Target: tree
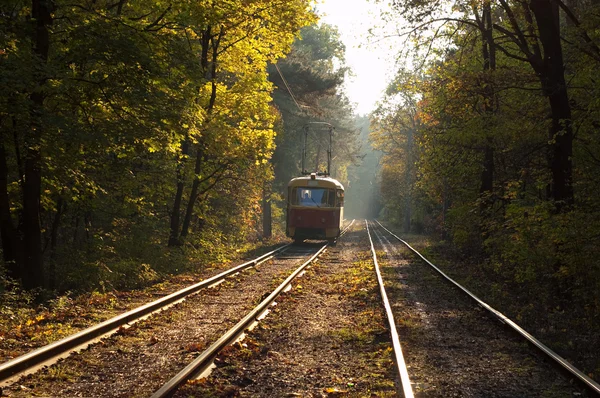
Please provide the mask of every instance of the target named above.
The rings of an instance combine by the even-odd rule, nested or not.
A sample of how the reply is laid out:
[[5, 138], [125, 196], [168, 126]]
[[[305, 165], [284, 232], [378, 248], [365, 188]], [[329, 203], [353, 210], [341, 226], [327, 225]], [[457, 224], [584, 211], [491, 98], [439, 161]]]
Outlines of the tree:
[[[381, 188], [388, 211], [394, 219], [401, 223], [405, 232], [410, 232], [413, 219], [413, 207], [416, 191], [414, 187], [417, 173], [416, 167], [418, 156], [415, 144], [415, 136], [420, 127], [420, 121], [417, 112], [417, 93], [411, 90], [412, 78], [407, 72], [399, 71], [395, 79], [389, 86], [386, 92], [386, 98], [373, 114], [373, 120], [370, 137], [376, 150], [383, 152], [381, 178]], [[423, 224], [421, 219], [418, 224]]]
[[[301, 31], [301, 39], [296, 41], [289, 55], [275, 66], [269, 69], [270, 79], [276, 86], [274, 100], [283, 120], [283, 132], [277, 136], [273, 162], [276, 178], [276, 184], [281, 191], [290, 179], [299, 175], [305, 125], [309, 122], [328, 122], [334, 126], [334, 158], [332, 176], [344, 182], [346, 178], [346, 167], [357, 155], [355, 143], [356, 130], [353, 123], [351, 106], [341, 89], [347, 69], [344, 65], [344, 46], [339, 40], [339, 34], [330, 25], [308, 26]], [[327, 144], [313, 145], [321, 142], [313, 135], [309, 141], [308, 156], [315, 160], [320, 147], [321, 151], [320, 159], [324, 159], [324, 149]]]
[[[422, 26], [438, 21], [454, 21], [460, 24], [472, 25], [478, 27], [483, 35], [484, 52], [489, 54], [489, 67], [491, 68], [493, 58], [492, 53], [498, 51], [513, 59], [528, 63], [538, 77], [543, 94], [547, 98], [551, 115], [548, 130], [548, 166], [552, 177], [547, 196], [554, 201], [558, 211], [568, 210], [574, 202], [572, 157], [573, 153], [573, 124], [567, 84], [566, 84], [561, 33], [560, 9], [564, 11], [566, 18], [574, 23], [580, 31], [578, 36], [587, 48], [588, 53], [597, 58], [598, 48], [576, 17], [576, 13], [560, 0], [532, 0], [525, 2], [513, 2], [506, 0], [498, 0], [498, 4], [494, 8], [491, 2], [485, 1], [480, 5], [471, 5], [467, 2], [458, 1], [454, 2], [454, 8], [464, 13], [464, 18], [437, 16], [441, 5], [437, 2], [418, 2], [394, 3], [398, 8], [407, 15], [409, 20]], [[486, 156], [488, 164], [492, 157], [489, 151]], [[477, 13], [478, 7], [482, 7], [482, 17]], [[475, 21], [469, 16], [469, 11], [474, 13]], [[487, 165], [484, 170], [491, 171], [491, 165]], [[495, 30], [497, 38], [493, 39]]]
[[[268, 61], [272, 62], [285, 54], [293, 38], [294, 30], [311, 20], [303, 1], [293, 2], [259, 2], [222, 5], [213, 3], [207, 14], [204, 24], [193, 28], [200, 43], [200, 62], [206, 81], [205, 97], [197, 99], [202, 104], [207, 119], [199, 137], [188, 136], [182, 144], [183, 151], [182, 158], [186, 157], [190, 146], [195, 148], [195, 161], [190, 194], [181, 229], [178, 234], [181, 198], [183, 194], [183, 180], [181, 170], [178, 175], [178, 186], [171, 217], [171, 230], [170, 245], [179, 244], [187, 236], [195, 203], [202, 192], [201, 185], [205, 184], [209, 189], [223, 177], [231, 161], [223, 159], [215, 164], [215, 169], [203, 170], [203, 165], [211, 163], [215, 157], [223, 157], [221, 152], [211, 156], [207, 147], [212, 138], [212, 124], [219, 125], [218, 118], [224, 116], [238, 128], [231, 133], [238, 131], [253, 134], [258, 130], [265, 130], [267, 135], [272, 134], [273, 116], [268, 106], [269, 96], [262, 93], [270, 91], [264, 70]], [[220, 96], [227, 96], [230, 89], [233, 96], [239, 96], [233, 105], [244, 106], [239, 99], [244, 97], [254, 114], [240, 113], [248, 118], [230, 118], [230, 109], [224, 109], [220, 115], [214, 111]], [[268, 143], [266, 148], [256, 147], [259, 157], [270, 157]], [[228, 140], [239, 143], [245, 141], [232, 135]], [[249, 90], [247, 94], [236, 92], [241, 88]], [[247, 64], [239, 60], [251, 60]], [[189, 141], [197, 141], [193, 145]]]
[[[597, 5], [583, 2], [498, 0], [476, 2], [454, 1], [451, 16], [436, 1], [412, 1], [395, 3], [413, 25], [408, 33], [419, 45], [416, 54], [424, 67], [415, 73], [418, 125], [414, 133], [418, 172], [411, 187], [419, 198], [417, 212], [433, 219], [432, 226], [444, 225], [442, 231], [462, 254], [470, 256], [481, 269], [494, 277], [513, 281], [549, 308], [587, 302], [591, 296], [595, 298], [600, 275], [597, 268], [586, 266], [596, 255], [598, 223], [594, 221], [599, 210], [596, 191], [600, 180], [599, 163], [594, 153], [598, 148], [598, 85], [591, 71], [598, 63]], [[387, 186], [401, 185], [406, 155], [384, 157], [384, 178], [391, 182]], [[388, 211], [402, 213], [404, 205], [397, 200], [398, 193], [383, 186], [382, 195]], [[407, 110], [401, 106], [396, 109], [389, 107], [377, 120], [383, 122], [401, 117]], [[394, 149], [393, 141], [375, 131], [374, 136], [382, 144]], [[588, 314], [599, 313], [597, 305]]]
[[[3, 256], [9, 276], [22, 279], [25, 287], [78, 288], [94, 281], [89, 274], [101, 279], [111, 269], [127, 268], [152, 254], [165, 236], [199, 246], [205, 241], [189, 235], [202, 229], [202, 223], [232, 236], [245, 236], [250, 223], [232, 230], [229, 218], [217, 219], [223, 210], [215, 199], [218, 194], [229, 194], [232, 200], [222, 201], [246, 219], [255, 210], [256, 192], [273, 175], [266, 166], [273, 150], [275, 112], [270, 104], [272, 86], [267, 80], [266, 65], [285, 55], [299, 29], [315, 19], [307, 1], [251, 2], [179, 2], [170, 4], [154, 1], [33, 1], [31, 5], [15, 0], [0, 5], [0, 82], [5, 89], [0, 95], [0, 228]], [[250, 184], [244, 195], [231, 194], [235, 187]]]
[[[529, 62], [539, 79], [541, 84], [543, 94], [548, 98], [551, 112], [551, 125], [548, 131], [549, 149], [549, 165], [552, 175], [552, 182], [549, 196], [555, 201], [558, 209], [566, 209], [574, 203], [572, 171], [572, 150], [573, 136], [571, 110], [565, 77], [559, 10], [559, 3], [555, 0], [532, 0], [527, 4], [522, 5], [522, 11], [525, 16], [525, 21], [520, 24], [515, 15], [513, 8], [504, 0], [499, 1], [509, 20], [513, 31], [511, 31], [496, 23], [495, 28], [510, 37], [524, 55], [524, 59], [502, 47], [498, 47], [509, 56]], [[538, 32], [534, 42], [525, 37], [534, 30]], [[535, 18], [535, 24], [531, 17], [532, 13]]]

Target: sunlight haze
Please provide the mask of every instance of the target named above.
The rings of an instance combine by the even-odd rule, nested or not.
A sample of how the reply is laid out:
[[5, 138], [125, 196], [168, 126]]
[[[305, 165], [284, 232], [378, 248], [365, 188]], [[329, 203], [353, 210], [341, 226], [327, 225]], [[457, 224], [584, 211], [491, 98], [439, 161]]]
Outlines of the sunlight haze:
[[351, 74], [346, 78], [345, 91], [350, 101], [356, 106], [355, 110], [359, 114], [367, 114], [374, 110], [377, 102], [381, 99], [391, 74], [392, 57], [378, 45], [369, 45], [368, 30], [379, 22], [379, 6], [366, 0], [320, 0], [317, 5], [317, 10], [322, 22], [338, 27], [340, 38], [346, 47], [346, 63], [352, 70]]

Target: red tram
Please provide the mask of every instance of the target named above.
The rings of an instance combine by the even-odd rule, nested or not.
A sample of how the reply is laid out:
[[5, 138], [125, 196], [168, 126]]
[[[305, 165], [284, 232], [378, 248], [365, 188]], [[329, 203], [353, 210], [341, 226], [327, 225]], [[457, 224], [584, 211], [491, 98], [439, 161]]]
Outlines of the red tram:
[[291, 180], [288, 185], [287, 196], [287, 210], [286, 231], [288, 236], [299, 242], [305, 239], [326, 239], [331, 242], [338, 238], [342, 228], [343, 216], [344, 186], [339, 182], [331, 177], [320, 176], [316, 173], [311, 173], [310, 176], [297, 177]]
[[[312, 122], [304, 125], [304, 146], [302, 152], [302, 177], [293, 178], [288, 184], [287, 199], [286, 235], [298, 243], [306, 239], [326, 239], [332, 243], [340, 236], [343, 220], [344, 188], [340, 182], [329, 177], [331, 168], [333, 133], [334, 129], [331, 124], [322, 122]], [[305, 167], [307, 159], [309, 133], [316, 141], [315, 159], [314, 168], [315, 172], [309, 172]], [[325, 171], [318, 171], [321, 165], [319, 160], [321, 151], [322, 139], [327, 139], [327, 162]], [[315, 134], [325, 132], [328, 134]]]

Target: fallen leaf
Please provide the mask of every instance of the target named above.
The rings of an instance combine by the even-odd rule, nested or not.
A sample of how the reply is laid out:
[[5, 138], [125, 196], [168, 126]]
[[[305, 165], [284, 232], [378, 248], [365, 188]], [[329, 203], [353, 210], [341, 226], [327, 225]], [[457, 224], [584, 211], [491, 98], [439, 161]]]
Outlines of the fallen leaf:
[[346, 390], [341, 390], [337, 388], [333, 387], [328, 387], [330, 388], [325, 388], [324, 391], [327, 395], [327, 397], [341, 397], [347, 394], [349, 392]]

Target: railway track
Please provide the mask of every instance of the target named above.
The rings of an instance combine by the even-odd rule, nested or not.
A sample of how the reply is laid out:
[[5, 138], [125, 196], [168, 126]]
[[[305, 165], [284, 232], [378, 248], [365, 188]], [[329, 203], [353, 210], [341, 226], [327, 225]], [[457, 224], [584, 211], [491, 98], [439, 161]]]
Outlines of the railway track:
[[[372, 244], [372, 252], [393, 338], [400, 383], [403, 396], [412, 398], [414, 390], [434, 396], [444, 396], [456, 394], [474, 396], [538, 396], [569, 388], [569, 381], [560, 375], [557, 368], [564, 370], [569, 378], [579, 381], [590, 396], [600, 395], [600, 385], [591, 379], [501, 313], [484, 302], [448, 276], [408, 244], [378, 222], [366, 222]], [[489, 325], [493, 317], [507, 326], [529, 345], [525, 347], [505, 332], [507, 328], [498, 328], [499, 324]], [[383, 251], [387, 272], [382, 276], [378, 266], [377, 250]], [[457, 288], [464, 294], [459, 305], [453, 297]], [[416, 257], [439, 276], [437, 277], [413, 260]], [[505, 385], [494, 382], [495, 372], [502, 375]], [[385, 286], [394, 290], [391, 299], [387, 299]], [[426, 331], [415, 336], [414, 329]], [[425, 293], [426, 289], [436, 289], [434, 293]], [[532, 349], [536, 350], [535, 356], [526, 352]], [[581, 392], [573, 391], [573, 396], [581, 396]], [[405, 346], [403, 355], [400, 341]], [[483, 381], [487, 376], [492, 382]], [[482, 316], [483, 311], [490, 316]], [[394, 340], [399, 335], [399, 342]], [[514, 375], [510, 372], [523, 374]]]
[[[195, 376], [202, 376], [209, 369], [214, 359], [221, 350], [242, 336], [245, 330], [264, 316], [277, 297], [284, 291], [290, 288], [292, 281], [302, 274], [306, 268], [320, 256], [329, 245], [329, 243], [321, 245], [316, 243], [317, 251], [299, 266], [280, 284], [254, 308], [249, 312], [237, 323], [226, 332], [178, 373], [152, 394], [151, 398], [162, 398], [171, 396], [181, 385]], [[341, 235], [344, 235], [354, 222], [354, 219], [344, 230]]]
[[[196, 325], [187, 325], [190, 329], [202, 323], [209, 328], [217, 329], [217, 334], [234, 322], [232, 318], [241, 318], [240, 314], [253, 307], [255, 302], [260, 301], [259, 305], [237, 324], [246, 326], [270, 305], [276, 296], [282, 289], [278, 288], [269, 294], [272, 284], [295, 277], [328, 246], [312, 244], [299, 247], [292, 245], [285, 245], [271, 252], [189, 287], [89, 328], [69, 337], [38, 349], [0, 365], [0, 374], [5, 392], [11, 390], [10, 385], [20, 377], [46, 366], [64, 356], [93, 342], [101, 342], [75, 356], [76, 361], [87, 355], [92, 356], [96, 346], [100, 347], [95, 359], [85, 361], [104, 363], [116, 363], [115, 355], [125, 351], [121, 348], [111, 349], [112, 339], [117, 340], [121, 337], [138, 333], [140, 329], [152, 328], [153, 319], [157, 318], [159, 323], [170, 317], [184, 318], [189, 315], [177, 315], [181, 307], [190, 311], [191, 306], [196, 307], [193, 317], [196, 321]], [[185, 362], [189, 357], [194, 356], [200, 348], [212, 342], [210, 336], [198, 336], [198, 334], [177, 330], [178, 334], [187, 335], [191, 338], [179, 363]], [[102, 389], [85, 393], [101, 396], [128, 396], [137, 389], [127, 385], [125, 380], [114, 382], [127, 393]], [[112, 370], [103, 371], [94, 366], [88, 372], [83, 368], [80, 379], [93, 378], [92, 373], [117, 373], [123, 379], [129, 378], [127, 372], [109, 365]], [[35, 394], [50, 395], [78, 395], [77, 387], [60, 392], [55, 390], [38, 392], [34, 388], [30, 391], [28, 387], [24, 387], [27, 395]], [[68, 367], [72, 357], [46, 369], [46, 373], [61, 372], [53, 369]], [[236, 334], [230, 331], [227, 339], [215, 339], [218, 347], [222, 348]], [[238, 286], [226, 287], [225, 277], [230, 280], [237, 277], [240, 283], [229, 283]], [[152, 346], [159, 346], [151, 337], [144, 345], [144, 350]], [[146, 352], [141, 355], [160, 360], [161, 352], [152, 355]], [[252, 267], [251, 275], [246, 276], [237, 273]], [[35, 386], [37, 382], [19, 381], [21, 387], [27, 384]], [[248, 294], [240, 293], [250, 284], [252, 291]], [[283, 274], [293, 269], [292, 275], [286, 278]], [[132, 332], [128, 332], [123, 326], [131, 326]], [[105, 338], [116, 332], [117, 337]], [[202, 307], [206, 308], [207, 314], [202, 314]], [[130, 368], [131, 373], [135, 373], [136, 369]], [[205, 289], [217, 285], [216, 289]], [[105, 382], [104, 377], [100, 375], [100, 380]], [[303, 263], [301, 267], [296, 266], [299, 262]], [[178, 321], [177, 328], [183, 327]], [[222, 320], [224, 313], [228, 319]], [[150, 315], [154, 316], [141, 322]], [[208, 354], [209, 360], [214, 354]], [[31, 380], [35, 380], [35, 376], [31, 375]]]
[[358, 223], [337, 245], [327, 250], [315, 267], [311, 267], [308, 277], [294, 285], [293, 290], [280, 299], [274, 311], [261, 326], [249, 333], [244, 344], [236, 344], [218, 356], [219, 366], [207, 377], [186, 384], [175, 396], [179, 397], [194, 396], [307, 397], [313, 396], [334, 397], [350, 396], [355, 397], [370, 396], [391, 397], [396, 396], [393, 380], [393, 362], [376, 290], [377, 285], [373, 277], [371, 261], [368, 255], [368, 242], [364, 224]]
[[48, 365], [57, 359], [73, 351], [86, 346], [90, 343], [113, 333], [121, 327], [132, 324], [159, 311], [163, 310], [206, 288], [221, 282], [226, 278], [250, 267], [257, 266], [289, 248], [291, 244], [286, 244], [272, 251], [209, 278], [139, 307], [119, 315], [60, 340], [34, 350], [4, 363], [0, 365], [0, 385], [6, 385], [8, 381], [27, 373], [44, 365]]
[[376, 254], [375, 245], [369, 231], [368, 221], [366, 221], [367, 232], [369, 236], [370, 248], [372, 256], [377, 280], [381, 296], [385, 310], [391, 336], [394, 353], [394, 357], [398, 374], [399, 385], [403, 397], [408, 398], [413, 398], [414, 394], [410, 380], [407, 367], [401, 345], [392, 308], [390, 304]]
[[[355, 375], [338, 386], [382, 380], [395, 380], [398, 394], [405, 397], [423, 394], [430, 396], [539, 396], [568, 391], [569, 396], [585, 396], [553, 367], [493, 319], [510, 325], [511, 321], [480, 301], [474, 302], [471, 296], [457, 294], [455, 281], [449, 283], [434, 274], [442, 272], [422, 257], [415, 261], [416, 252], [380, 224], [368, 223], [359, 228], [355, 226], [351, 238], [342, 241], [319, 267], [321, 276], [331, 275], [329, 280], [315, 281], [311, 292], [296, 289], [294, 295], [282, 300], [287, 306], [285, 312], [277, 312], [279, 320], [295, 316], [294, 327], [284, 336], [266, 328], [258, 335], [269, 336], [270, 345], [264, 346], [253, 356], [260, 363], [237, 363], [238, 372], [227, 382], [227, 372], [218, 371], [216, 378], [226, 377], [222, 383], [245, 389], [250, 396], [276, 396], [289, 393], [346, 394], [353, 390], [324, 388], [322, 383], [339, 383], [339, 379]], [[157, 398], [173, 395], [181, 385], [205, 372], [222, 349], [240, 338], [253, 323], [271, 309], [275, 299], [326, 249], [327, 245], [308, 244], [303, 246], [291, 246], [282, 254], [270, 259], [275, 253], [269, 253], [260, 266], [230, 278], [213, 289], [201, 289], [200, 293], [149, 319], [138, 322], [131, 333], [126, 330], [55, 366], [25, 380], [20, 387], [8, 389], [8, 396], [150, 396]], [[342, 274], [357, 276], [351, 262], [369, 252], [373, 255], [381, 296], [390, 296], [385, 305], [389, 320], [396, 373], [391, 365], [381, 368], [387, 352], [379, 331], [372, 332], [370, 346], [353, 347], [353, 336], [348, 346], [336, 337], [345, 324], [358, 325], [366, 305], [376, 303], [373, 296], [367, 301], [350, 301], [341, 306], [327, 307], [345, 298], [340, 285], [332, 289], [327, 283], [339, 283]], [[306, 346], [294, 340], [316, 319], [316, 333], [305, 337]], [[377, 360], [379, 364], [369, 362], [350, 366], [353, 354], [357, 360]], [[384, 397], [396, 395], [384, 385], [377, 387]], [[317, 301], [305, 303], [295, 310], [298, 296]], [[81, 364], [88, 366], [79, 374], [68, 373]], [[297, 366], [291, 367], [289, 360], [279, 361], [283, 357], [298, 359]], [[587, 388], [590, 397], [597, 393], [593, 381]], [[349, 312], [332, 313], [333, 307], [353, 309]], [[328, 313], [332, 317], [324, 330], [323, 315]], [[196, 386], [191, 383], [179, 395], [184, 396]], [[283, 384], [273, 390], [273, 376]], [[370, 376], [376, 369], [381, 374], [374, 379]], [[360, 297], [372, 290], [361, 288]], [[492, 311], [492, 316], [486, 315], [483, 309]], [[288, 347], [279, 345], [282, 338]], [[370, 391], [363, 384], [361, 391]]]
[[278, 287], [247, 314], [242, 319], [226, 332], [176, 375], [169, 380], [152, 395], [152, 398], [160, 398], [169, 396], [182, 384], [194, 376], [202, 374], [211, 364], [215, 356], [226, 346], [234, 342], [237, 338], [241, 336], [245, 329], [262, 316], [279, 294], [289, 287], [292, 281], [327, 248], [327, 244], [319, 247], [317, 251], [290, 274]]

